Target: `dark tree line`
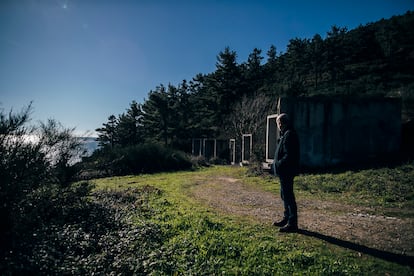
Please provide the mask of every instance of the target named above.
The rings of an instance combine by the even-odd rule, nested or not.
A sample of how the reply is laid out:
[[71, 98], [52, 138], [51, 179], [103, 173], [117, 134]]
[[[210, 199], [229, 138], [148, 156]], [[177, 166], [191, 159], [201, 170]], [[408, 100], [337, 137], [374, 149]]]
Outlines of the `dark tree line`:
[[111, 115], [101, 128], [97, 129], [100, 145], [106, 147], [125, 146], [143, 143], [157, 143], [184, 150], [189, 150], [191, 138], [213, 137], [218, 138], [232, 138], [252, 131], [263, 132], [265, 116], [270, 113], [274, 113], [277, 96], [308, 97], [319, 95], [349, 97], [384, 96], [401, 96], [406, 100], [414, 97], [414, 12], [408, 12], [402, 16], [396, 16], [350, 30], [342, 27], [333, 26], [324, 39], [319, 33], [310, 38], [295, 38], [290, 40], [285, 53], [278, 53], [276, 47], [272, 45], [266, 53], [266, 58], [260, 49], [253, 49], [246, 62], [238, 63], [236, 52], [227, 47], [217, 55], [216, 71], [205, 74], [198, 74], [190, 81], [183, 80], [179, 85], [159, 86], [149, 92], [148, 97], [141, 105], [133, 100], [126, 112], [117, 116]]

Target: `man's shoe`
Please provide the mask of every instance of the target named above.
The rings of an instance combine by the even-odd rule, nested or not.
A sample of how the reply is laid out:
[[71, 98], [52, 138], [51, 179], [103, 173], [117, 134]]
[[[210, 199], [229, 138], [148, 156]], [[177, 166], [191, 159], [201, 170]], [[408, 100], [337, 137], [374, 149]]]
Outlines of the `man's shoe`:
[[288, 220], [286, 219], [284, 219], [278, 222], [276, 220], [273, 224], [273, 226], [281, 227], [286, 226], [286, 225], [288, 222]]
[[298, 227], [296, 225], [292, 225], [288, 224], [283, 227], [279, 229], [279, 232], [286, 233], [293, 233], [298, 231]]

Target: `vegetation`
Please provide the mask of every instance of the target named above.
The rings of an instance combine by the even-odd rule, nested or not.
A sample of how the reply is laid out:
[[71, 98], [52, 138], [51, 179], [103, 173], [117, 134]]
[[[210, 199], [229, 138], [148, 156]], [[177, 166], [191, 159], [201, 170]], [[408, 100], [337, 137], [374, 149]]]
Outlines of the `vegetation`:
[[404, 15], [396, 16], [350, 30], [344, 27], [333, 26], [324, 37], [316, 33], [312, 38], [294, 38], [290, 40], [285, 53], [279, 53], [274, 46], [270, 46], [265, 60], [261, 49], [254, 49], [245, 62], [238, 63], [236, 52], [227, 47], [217, 55], [216, 70], [210, 73], [198, 74], [189, 81], [184, 80], [178, 85], [161, 85], [149, 92], [148, 99], [141, 104], [133, 101], [124, 113], [118, 116], [111, 115], [101, 128], [97, 129], [101, 146], [126, 146], [144, 143], [159, 143], [169, 147], [190, 152], [191, 138], [239, 138], [241, 133], [254, 133], [254, 153], [258, 160], [263, 160], [263, 149], [259, 146], [264, 144], [265, 130], [263, 120], [267, 115], [275, 112], [276, 99], [280, 96], [307, 97], [318, 95], [340, 97], [401, 97], [403, 101], [403, 113], [406, 117], [414, 101], [413, 89], [414, 85], [414, 29], [414, 12], [408, 12]]
[[[409, 275], [412, 271], [409, 267], [358, 254], [307, 236], [291, 235], [277, 235], [274, 228], [240, 217], [221, 214], [204, 206], [192, 198], [189, 193], [198, 183], [200, 177], [211, 178], [218, 174], [241, 178], [244, 182], [274, 191], [274, 180], [265, 177], [247, 176], [245, 168], [213, 167], [192, 172], [148, 174], [98, 179], [91, 182], [71, 182], [74, 167], [69, 164], [76, 151], [77, 140], [70, 135], [70, 130], [63, 129], [53, 121], [36, 127], [27, 127], [30, 111], [29, 107], [19, 114], [0, 115], [1, 144], [1, 202], [0, 211], [2, 222], [1, 227], [0, 274], [6, 274], [171, 274], [239, 274], [243, 275], [299, 273], [309, 274], [364, 274], [393, 273], [400, 275]], [[373, 205], [385, 203], [389, 206], [412, 206], [414, 200], [412, 180], [413, 165], [406, 165], [395, 169], [369, 170], [356, 173], [315, 175], [303, 175], [298, 178], [299, 193], [313, 198], [315, 194], [342, 200], [355, 195]], [[344, 180], [352, 179], [348, 188], [344, 187]], [[323, 177], [325, 185], [317, 185]], [[380, 187], [386, 188], [385, 194]]]
[[[80, 140], [74, 137], [72, 129], [66, 129], [53, 120], [29, 127], [30, 106], [16, 114], [0, 113], [0, 275], [20, 274], [214, 274], [268, 275], [279, 274], [387, 274], [410, 275], [413, 269], [342, 249], [305, 236], [276, 234], [273, 228], [246, 219], [221, 214], [202, 205], [189, 196], [189, 191], [195, 187], [200, 176], [211, 177], [219, 173], [243, 179], [247, 183], [275, 192], [270, 178], [246, 175], [244, 168], [214, 167], [192, 171], [153, 174], [159, 171], [187, 170], [193, 166], [187, 156], [176, 149], [187, 150], [191, 137], [230, 137], [236, 134], [252, 132], [263, 138], [261, 118], [273, 108], [275, 95], [306, 96], [331, 94], [345, 96], [388, 95], [398, 92], [407, 99], [411, 97], [413, 85], [413, 12], [348, 31], [334, 26], [325, 39], [318, 35], [311, 39], [291, 39], [286, 53], [277, 54], [275, 47], [269, 47], [267, 63], [262, 64], [261, 50], [255, 48], [246, 63], [238, 64], [236, 53], [228, 48], [218, 54], [216, 71], [208, 74], [199, 74], [190, 82], [184, 81], [176, 87], [172, 85], [157, 87], [142, 105], [133, 101], [125, 113], [118, 116], [111, 115], [98, 131], [101, 149], [83, 163], [73, 165], [80, 152]], [[410, 208], [414, 207], [413, 164], [398, 167], [333, 174], [312, 174], [299, 176], [297, 182], [298, 193], [311, 198], [322, 197], [348, 202], [357, 197], [362, 205]], [[74, 182], [79, 169], [108, 170], [108, 175], [141, 174], [98, 179], [88, 182]], [[264, 150], [254, 149], [258, 154]], [[401, 214], [410, 217], [412, 213]]]
[[72, 178], [76, 171], [72, 165], [73, 159], [79, 152], [80, 141], [71, 134], [73, 130], [64, 128], [55, 121], [51, 120], [38, 126], [28, 126], [31, 107], [30, 105], [18, 114], [8, 114], [0, 113], [0, 178], [1, 182], [0, 191], [0, 218], [1, 222], [0, 231], [0, 239], [1, 247], [0, 256], [2, 261], [0, 270], [4, 270], [4, 260], [8, 266], [15, 262], [19, 266], [29, 265], [35, 260], [28, 258], [37, 250], [36, 241], [39, 237], [38, 233], [42, 233], [52, 229], [62, 227], [68, 222], [75, 221], [81, 218], [80, 214], [86, 203], [86, 197], [91, 189], [86, 183], [72, 184]]
[[400, 208], [414, 208], [414, 189], [413, 185], [414, 173], [414, 167], [411, 163], [394, 168], [385, 168], [369, 169], [356, 172], [349, 171], [336, 174], [328, 173], [313, 175], [307, 175], [300, 179], [297, 183], [301, 190], [307, 191], [311, 193], [339, 194], [350, 203], [354, 202], [357, 199], [361, 203], [365, 205], [372, 206], [393, 207]]
[[[7, 267], [3, 267], [3, 271], [16, 273], [31, 272], [50, 274], [133, 274], [139, 275], [162, 274], [201, 274], [206, 275], [227, 274], [254, 275], [295, 274], [337, 274], [341, 275], [370, 274], [409, 275], [413, 272], [410, 268], [344, 249], [304, 235], [280, 235], [269, 225], [262, 225], [245, 218], [224, 215], [208, 208], [193, 199], [189, 194], [201, 178], [211, 178], [218, 174], [241, 179], [246, 183], [267, 189], [273, 184], [272, 192], [276, 193], [273, 180], [255, 176], [247, 176], [245, 169], [219, 166], [200, 170], [195, 172], [164, 173], [148, 175], [116, 177], [93, 180], [95, 188], [79, 212], [76, 220], [66, 218], [65, 224], [51, 224], [31, 233], [33, 245], [23, 244], [33, 250], [21, 250], [6, 254]], [[370, 175], [374, 177], [377, 172], [365, 171], [354, 176], [359, 182], [359, 191], [367, 195], [371, 188], [370, 182], [366, 177]], [[408, 165], [388, 172], [409, 177], [414, 166]], [[333, 197], [339, 201], [343, 200], [342, 193], [333, 190], [321, 189], [322, 193]], [[343, 174], [330, 175], [332, 182], [341, 185]], [[412, 183], [405, 182], [404, 189], [412, 193], [413, 189]], [[299, 187], [301, 195], [316, 196], [312, 193]], [[299, 176], [299, 182], [311, 179], [310, 175]], [[381, 183], [389, 181], [393, 178], [383, 174], [384, 178]], [[382, 195], [375, 195], [375, 202], [381, 202]], [[405, 198], [403, 202], [413, 202], [413, 199]], [[85, 184], [80, 183], [75, 185], [79, 187]]]
[[[103, 248], [112, 252], [117, 249], [112, 248], [118, 241], [116, 236], [123, 231], [142, 231], [123, 222], [124, 210], [112, 207], [111, 198], [119, 199], [117, 195], [95, 194], [93, 199], [89, 196], [93, 187], [89, 182], [73, 183], [84, 164], [74, 163], [81, 153], [81, 140], [73, 136], [73, 129], [66, 129], [53, 120], [33, 126], [29, 126], [31, 107], [30, 105], [19, 113], [0, 114], [0, 222], [0, 274], [37, 274], [42, 273], [51, 274], [83, 274], [85, 269], [81, 263], [86, 262], [88, 267], [96, 265], [112, 269], [113, 254], [107, 259], [102, 256], [94, 255], [96, 248]], [[136, 146], [111, 153], [121, 155], [106, 169], [113, 169], [117, 173], [132, 173], [153, 172], [163, 170], [191, 169], [191, 162], [178, 152], [165, 149], [158, 146]], [[156, 164], [147, 162], [158, 160]], [[88, 258], [81, 260], [80, 255]], [[104, 158], [111, 158], [109, 154]]]
[[136, 145], [110, 148], [106, 147], [97, 150], [92, 157], [84, 158], [82, 163], [78, 165], [82, 170], [97, 171], [106, 176], [135, 174], [150, 173], [170, 171], [187, 170], [192, 169], [193, 164], [188, 156], [182, 152], [165, 147], [158, 144], [138, 144]]
[[[295, 179], [295, 185], [300, 193], [304, 196], [308, 196], [312, 198], [332, 199], [338, 201], [348, 204], [354, 204], [357, 200], [359, 205], [374, 207], [391, 208], [395, 208], [399, 211], [403, 209], [413, 210], [414, 204], [414, 163], [408, 163], [393, 167], [383, 167], [372, 169], [367, 169], [356, 171], [351, 170], [339, 172], [323, 172], [302, 174]], [[272, 176], [265, 176], [263, 179], [254, 177], [247, 178], [246, 181], [253, 185], [262, 187], [264, 189], [270, 191], [274, 191], [274, 181]], [[253, 176], [258, 176], [257, 172], [251, 166], [248, 170], [248, 175]], [[397, 214], [393, 214], [393, 216], [404, 215], [401, 213]]]

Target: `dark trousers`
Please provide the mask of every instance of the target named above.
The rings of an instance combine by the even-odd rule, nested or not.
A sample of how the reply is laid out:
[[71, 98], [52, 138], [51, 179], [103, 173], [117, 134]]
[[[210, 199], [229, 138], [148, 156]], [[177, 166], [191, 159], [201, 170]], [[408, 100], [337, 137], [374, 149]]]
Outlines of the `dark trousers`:
[[292, 225], [297, 226], [298, 221], [297, 214], [297, 207], [293, 188], [293, 184], [294, 176], [280, 176], [280, 182], [281, 186], [280, 190], [281, 194], [281, 198], [283, 202], [284, 206], [284, 219], [287, 219], [288, 223], [288, 224]]

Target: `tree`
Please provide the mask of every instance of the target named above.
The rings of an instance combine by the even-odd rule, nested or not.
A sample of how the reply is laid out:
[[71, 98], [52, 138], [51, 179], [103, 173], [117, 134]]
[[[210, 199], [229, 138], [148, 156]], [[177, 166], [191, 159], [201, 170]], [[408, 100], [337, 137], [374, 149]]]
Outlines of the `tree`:
[[267, 62], [263, 66], [262, 72], [263, 76], [263, 84], [259, 89], [269, 96], [271, 95], [275, 96], [279, 94], [278, 88], [280, 85], [281, 74], [280, 69], [280, 64], [281, 58], [277, 56], [277, 51], [275, 46], [271, 44], [271, 46], [267, 52]]
[[273, 97], [269, 97], [262, 93], [256, 93], [250, 96], [244, 95], [241, 100], [236, 103], [234, 108], [234, 112], [230, 115], [231, 128], [232, 133], [236, 134], [240, 137], [244, 134], [249, 133], [253, 134], [255, 141], [254, 146], [254, 151], [258, 160], [262, 157], [257, 155], [265, 152], [265, 120], [266, 116], [276, 109], [276, 99]]
[[218, 103], [219, 111], [223, 116], [228, 115], [231, 111], [232, 103], [236, 101], [241, 95], [241, 73], [238, 65], [236, 60], [237, 56], [236, 51], [231, 51], [229, 47], [226, 47], [223, 52], [222, 50], [217, 57], [216, 67], [216, 71], [211, 75], [210, 83], [210, 87], [214, 90], [213, 93], [215, 93], [218, 98]]
[[98, 136], [97, 140], [99, 143], [99, 147], [104, 147], [108, 146], [112, 149], [117, 142], [118, 142], [116, 129], [117, 127], [118, 122], [116, 117], [114, 116], [116, 115], [110, 115], [108, 118], [108, 122], [103, 124], [103, 128], [98, 128], [95, 130], [99, 133]]
[[189, 87], [186, 80], [183, 80], [181, 84], [176, 88], [174, 89], [175, 93], [175, 100], [172, 105], [172, 109], [175, 115], [173, 119], [174, 126], [173, 141], [173, 147], [183, 150], [189, 150], [190, 143], [188, 142], [192, 137], [192, 133], [190, 130], [191, 122], [190, 124], [191, 116], [191, 111]]
[[[234, 135], [234, 129], [241, 118], [236, 118], [246, 110], [257, 112], [249, 107], [249, 101], [255, 101], [255, 97], [267, 96], [272, 101], [281, 96], [329, 95], [342, 93], [350, 96], [349, 91], [356, 91], [360, 94], [369, 91], [378, 95], [384, 95], [391, 92], [411, 95], [414, 77], [413, 73], [414, 55], [413, 32], [414, 13], [410, 12], [403, 17], [396, 17], [359, 27], [349, 32], [344, 28], [333, 26], [324, 40], [318, 33], [311, 38], [295, 38], [290, 40], [286, 52], [277, 54], [276, 47], [272, 44], [267, 52], [267, 61], [263, 64], [262, 50], [255, 48], [244, 63], [238, 64], [236, 52], [227, 47], [217, 55], [216, 68], [213, 72], [196, 75], [189, 83], [185, 81], [177, 86], [170, 85], [166, 87], [162, 85], [149, 92], [149, 98], [143, 103], [141, 120], [135, 121], [140, 126], [136, 129], [133, 126], [134, 118], [128, 112], [112, 119], [101, 129], [100, 138], [104, 144], [127, 143], [122, 140], [135, 141], [140, 136], [146, 142], [160, 142], [166, 145], [182, 148], [188, 143], [190, 138], [201, 137], [227, 138]], [[134, 135], [132, 130], [138, 131], [138, 137]]]
[[239, 136], [246, 133], [256, 133], [262, 124], [265, 117], [271, 108], [275, 106], [274, 101], [273, 101], [264, 95], [256, 93], [254, 96], [249, 97], [246, 95], [243, 96], [241, 100], [236, 103], [235, 106], [234, 111], [231, 116], [232, 128], [234, 132]]
[[267, 61], [268, 64], [272, 64], [276, 63], [277, 59], [277, 51], [276, 46], [272, 45], [271, 45], [267, 53], [268, 58]]
[[296, 38], [297, 39], [291, 39], [287, 47], [286, 62], [287, 60], [287, 73], [288, 71], [287, 80], [291, 94], [298, 95], [305, 92], [304, 85], [305, 77], [309, 71], [309, 55], [308, 51], [309, 45], [309, 40]]
[[246, 63], [242, 64], [243, 84], [244, 88], [243, 94], [251, 95], [258, 91], [258, 90], [263, 84], [264, 77], [263, 74], [263, 68], [261, 64], [263, 58], [261, 55], [261, 50], [255, 48], [251, 54], [249, 54], [248, 59]]
[[193, 138], [198, 137], [198, 138], [203, 137], [203, 138], [210, 137], [216, 137], [220, 134], [221, 116], [219, 106], [219, 100], [215, 88], [215, 80], [212, 74], [206, 75], [198, 74], [190, 83], [190, 89], [191, 93], [188, 102], [190, 107], [189, 110], [190, 114], [188, 124], [188, 129]]
[[313, 75], [314, 85], [315, 90], [317, 90], [321, 78], [323, 67], [323, 56], [324, 46], [322, 37], [318, 34], [316, 34], [312, 39], [312, 40], [309, 46], [310, 48], [310, 55], [311, 71]]
[[120, 114], [117, 121], [116, 130], [116, 135], [118, 139], [119, 144], [123, 146], [134, 145], [138, 144], [143, 142], [143, 127], [142, 123], [143, 119], [143, 115], [142, 106], [135, 101], [132, 101], [129, 108], [126, 113]]
[[171, 110], [170, 105], [172, 102], [164, 86], [160, 84], [155, 91], [150, 91], [148, 100], [143, 104], [142, 108], [143, 112], [143, 116], [142, 120], [145, 131], [145, 138], [147, 142], [163, 142], [164, 145], [168, 146], [170, 141], [171, 135], [172, 119], [174, 115]]
[[332, 30], [327, 33], [327, 37], [325, 41], [326, 45], [325, 53], [326, 61], [326, 68], [330, 75], [331, 79], [331, 83], [335, 91], [337, 90], [338, 80], [343, 71], [345, 66], [344, 61], [346, 54], [344, 50], [344, 39], [347, 32], [347, 28], [341, 28], [335, 25], [330, 29]]

